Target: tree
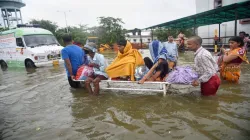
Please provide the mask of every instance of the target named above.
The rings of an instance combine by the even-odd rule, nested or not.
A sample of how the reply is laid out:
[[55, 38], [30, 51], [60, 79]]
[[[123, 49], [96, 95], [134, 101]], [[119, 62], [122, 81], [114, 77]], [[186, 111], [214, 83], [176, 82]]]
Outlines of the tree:
[[[67, 29], [65, 28], [58, 28], [58, 27], [57, 23], [47, 20], [38, 20], [34, 19], [29, 22], [31, 24], [38, 24], [42, 27], [41, 28], [51, 31], [54, 34], [57, 39], [59, 43], [63, 45], [63, 41], [62, 38], [65, 33], [67, 33]], [[69, 31], [71, 34], [74, 41], [79, 42], [83, 44], [85, 44], [88, 35], [87, 30], [88, 29], [87, 25], [78, 24], [80, 25], [76, 26], [68, 27]]]
[[0, 32], [2, 32], [10, 29], [8, 28], [6, 28], [0, 27]]
[[[99, 38], [99, 43], [105, 44], [107, 43], [111, 45], [118, 40], [122, 38], [125, 38], [125, 31], [126, 31], [122, 26], [123, 22], [122, 19], [118, 18], [108, 17], [100, 17], [98, 18], [100, 26], [97, 26], [89, 28], [88, 29], [87, 25], [81, 25], [68, 27], [68, 29], [72, 36], [73, 40], [79, 42], [83, 44], [85, 44], [88, 36], [95, 36]], [[52, 32], [56, 37], [60, 44], [63, 44], [62, 37], [66, 32], [66, 28], [58, 28], [58, 27], [57, 23], [47, 20], [38, 20], [34, 19], [29, 22], [31, 24], [38, 24], [43, 28]]]
[[39, 20], [33, 19], [28, 23], [33, 24], [38, 24], [42, 27], [41, 28], [51, 31], [54, 35], [55, 34], [58, 27], [57, 23], [47, 20]]
[[124, 23], [121, 18], [105, 17], [100, 17], [98, 18], [100, 26], [99, 30], [102, 31], [100, 37], [100, 42], [105, 43], [111, 44], [110, 45], [114, 43], [118, 40], [122, 38], [125, 38], [125, 33], [123, 28], [121, 24], [125, 24]]
[[87, 29], [86, 25], [82, 26], [84, 25], [79, 25], [79, 27], [69, 27], [69, 31], [71, 34], [74, 41], [79, 42], [82, 44], [85, 44], [88, 36]]
[[[73, 41], [78, 42], [82, 44], [85, 44], [87, 39], [88, 34], [87, 31], [87, 27], [85, 26], [79, 25], [79, 27], [74, 26], [70, 27], [68, 27], [68, 29], [70, 33], [72, 36]], [[62, 38], [64, 34], [65, 34], [67, 29], [65, 28], [61, 28], [56, 31], [56, 36], [58, 40], [60, 43], [61, 45], [63, 42]]]
[[[88, 28], [89, 35], [91, 36], [95, 36], [99, 38], [102, 38], [105, 34], [105, 28], [104, 28], [100, 26], [96, 26]], [[104, 43], [106, 42], [101, 42]]]

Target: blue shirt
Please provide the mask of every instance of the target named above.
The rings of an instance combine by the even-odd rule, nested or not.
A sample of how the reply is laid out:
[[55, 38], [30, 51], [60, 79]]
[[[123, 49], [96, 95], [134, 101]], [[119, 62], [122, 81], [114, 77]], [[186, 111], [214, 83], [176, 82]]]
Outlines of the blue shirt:
[[[165, 47], [167, 51], [169, 56], [174, 57], [178, 57], [178, 55], [177, 44], [173, 42], [172, 43], [168, 42], [166, 42], [164, 43], [164, 47]], [[175, 61], [177, 61], [176, 59]]]
[[107, 79], [108, 77], [108, 76], [105, 71], [105, 70], [108, 65], [108, 64], [105, 58], [102, 54], [96, 53], [95, 54], [95, 55], [93, 59], [90, 57], [88, 57], [89, 61], [89, 63], [94, 63], [100, 66], [98, 67], [100, 68], [95, 68], [94, 66], [94, 74], [97, 75], [101, 75], [106, 77]]
[[[62, 59], [69, 59], [71, 63], [73, 75], [76, 75], [77, 71], [79, 67], [80, 66], [84, 64], [87, 64], [87, 61], [85, 53], [79, 46], [73, 45], [70, 45], [66, 46], [66, 47], [62, 49], [61, 54], [62, 52]], [[66, 62], [65, 64], [66, 72], [67, 72], [67, 76], [70, 76], [69, 72], [66, 66]]]
[[[152, 58], [154, 62], [159, 60], [156, 59], [163, 58], [161, 59], [165, 59], [167, 58], [163, 55], [160, 55], [161, 51], [162, 51], [163, 47], [162, 43], [156, 40], [154, 41], [149, 44], [149, 50]], [[159, 43], [155, 46], [152, 45], [154, 44], [152, 43], [157, 42]]]

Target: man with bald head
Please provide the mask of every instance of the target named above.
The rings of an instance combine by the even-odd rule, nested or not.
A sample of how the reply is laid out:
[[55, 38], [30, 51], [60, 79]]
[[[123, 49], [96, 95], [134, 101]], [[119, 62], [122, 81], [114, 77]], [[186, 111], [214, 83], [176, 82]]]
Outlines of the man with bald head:
[[201, 94], [205, 96], [216, 95], [216, 93], [219, 87], [221, 82], [220, 79], [217, 74], [218, 66], [210, 52], [205, 49], [201, 46], [202, 44], [202, 39], [198, 36], [194, 36], [190, 38], [189, 38], [187, 42], [188, 49], [189, 49], [195, 52], [195, 56], [194, 60], [195, 64], [195, 69], [199, 76], [199, 79], [195, 81], [191, 82], [193, 86], [197, 86], [201, 85]]

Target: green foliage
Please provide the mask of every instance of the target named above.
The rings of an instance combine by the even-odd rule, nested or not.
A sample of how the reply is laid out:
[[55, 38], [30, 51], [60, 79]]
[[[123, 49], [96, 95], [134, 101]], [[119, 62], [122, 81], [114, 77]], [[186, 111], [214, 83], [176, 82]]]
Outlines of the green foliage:
[[50, 31], [54, 34], [56, 33], [56, 30], [58, 27], [57, 23], [47, 20], [37, 20], [33, 19], [28, 23], [33, 24], [38, 24], [42, 27], [40, 28], [43, 28]]
[[100, 42], [111, 44], [115, 43], [118, 40], [122, 38], [125, 38], [125, 31], [122, 26], [121, 24], [125, 24], [124, 23], [121, 18], [105, 17], [98, 17], [100, 26], [98, 29], [100, 34], [99, 38], [100, 40]]
[[[108, 17], [100, 17], [98, 18], [100, 26], [97, 26], [89, 28], [88, 29], [87, 25], [81, 25], [68, 27], [69, 32], [72, 36], [73, 40], [80, 43], [85, 44], [88, 36], [94, 36], [99, 38], [99, 39], [98, 43], [103, 44], [107, 43], [111, 45], [112, 44], [118, 40], [122, 38], [124, 38], [125, 32], [125, 31], [122, 27], [123, 22], [122, 19], [118, 18]], [[62, 36], [66, 33], [67, 33], [67, 29], [65, 28], [58, 28], [58, 24], [48, 20], [36, 20], [34, 19], [30, 21], [30, 24], [39, 24], [41, 27], [50, 31], [55, 35], [60, 44], [64, 45], [62, 40]]]
[[167, 28], [169, 29], [162, 28], [158, 28], [160, 29], [156, 29], [153, 33], [156, 37], [157, 35], [158, 40], [162, 41], [166, 41], [168, 37], [169, 36], [171, 35], [175, 38], [177, 38], [178, 35], [181, 31], [184, 35], [185, 34], [186, 37], [189, 37], [193, 35], [193, 30], [191, 29], [177, 29]]
[[2, 32], [10, 29], [8, 28], [4, 28], [0, 27], [0, 32]]
[[[86, 31], [87, 27], [85, 26], [75, 27], [77, 26], [71, 26], [73, 27], [68, 27], [69, 32], [72, 36], [73, 41], [78, 42], [82, 43], [80, 44], [85, 44], [88, 36], [88, 33]], [[62, 38], [63, 36], [67, 31], [67, 29], [65, 28], [61, 28], [57, 30], [55, 35], [56, 35], [57, 38], [61, 45], [62, 43], [64, 46]]]

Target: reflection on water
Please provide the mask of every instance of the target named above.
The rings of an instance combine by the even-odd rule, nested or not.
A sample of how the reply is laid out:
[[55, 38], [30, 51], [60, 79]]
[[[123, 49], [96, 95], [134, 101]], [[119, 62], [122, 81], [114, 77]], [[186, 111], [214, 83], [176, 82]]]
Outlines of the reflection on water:
[[[183, 96], [177, 95], [169, 95], [165, 97], [159, 96], [117, 94], [110, 92], [103, 92], [99, 97], [91, 96], [83, 89], [72, 89], [69, 87], [63, 66], [55, 67], [46, 67], [40, 68], [30, 71], [23, 69], [10, 69], [0, 74], [0, 139], [22, 139], [20, 140], [32, 139], [125, 139], [129, 140], [134, 139], [155, 139], [159, 140], [172, 139], [244, 139], [249, 139], [250, 135], [250, 118], [249, 87], [250, 81], [249, 66], [243, 65], [244, 69], [240, 80], [240, 84], [236, 85], [224, 82], [221, 86], [216, 97], [204, 97], [187, 95]], [[179, 64], [190, 64], [193, 60], [193, 55], [190, 53], [181, 55]], [[112, 58], [115, 56], [110, 53], [105, 55]]]

